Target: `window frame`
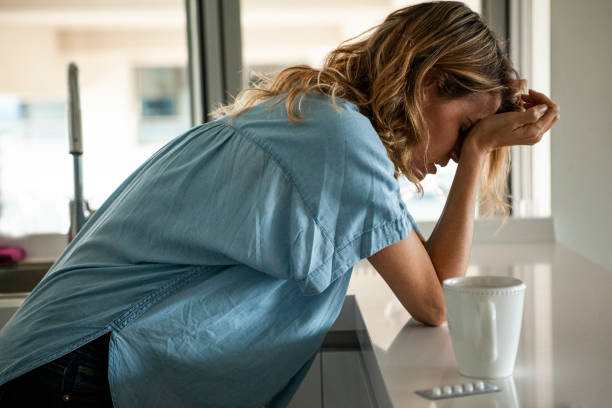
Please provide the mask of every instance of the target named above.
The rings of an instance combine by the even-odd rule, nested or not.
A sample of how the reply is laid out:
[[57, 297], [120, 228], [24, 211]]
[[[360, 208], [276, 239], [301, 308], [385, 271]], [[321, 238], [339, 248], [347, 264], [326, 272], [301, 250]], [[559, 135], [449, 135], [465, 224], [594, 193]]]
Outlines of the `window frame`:
[[190, 83], [191, 115], [192, 127], [210, 120], [210, 113], [220, 104], [228, 103], [242, 88], [242, 49], [239, 0], [185, 0], [185, 7], [187, 15], [187, 30], [189, 59], [188, 68]]
[[[549, 95], [551, 87], [550, 60], [550, 0], [482, 0], [483, 15], [495, 32], [508, 42], [510, 58], [518, 72], [528, 81], [528, 87]], [[541, 217], [551, 217], [551, 155], [550, 132], [547, 132], [536, 146], [512, 146], [511, 151], [512, 168], [508, 183], [510, 192], [511, 215], [518, 218]]]

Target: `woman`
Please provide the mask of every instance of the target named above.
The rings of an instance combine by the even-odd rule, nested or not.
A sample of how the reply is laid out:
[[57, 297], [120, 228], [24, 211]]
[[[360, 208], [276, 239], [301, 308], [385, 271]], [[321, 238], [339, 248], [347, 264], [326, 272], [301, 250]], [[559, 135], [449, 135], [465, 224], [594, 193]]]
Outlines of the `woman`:
[[[445, 313], [441, 281], [466, 273], [478, 185], [482, 209], [504, 211], [504, 186], [508, 165], [508, 146], [535, 144], [558, 118], [558, 106], [537, 91], [519, 97], [523, 84], [482, 19], [460, 2], [423, 3], [394, 12], [365, 39], [343, 44], [329, 55], [321, 71], [304, 66], [289, 67], [274, 78], [240, 94], [234, 104], [218, 109], [218, 118], [172, 140], [131, 175], [96, 212], [0, 334], [0, 380], [3, 405], [61, 401], [78, 405], [128, 407], [147, 406], [285, 407], [302, 380], [343, 303], [353, 264], [367, 257], [415, 319], [432, 326], [443, 322]], [[442, 216], [428, 241], [424, 240], [401, 199], [396, 178], [402, 173], [415, 183], [453, 159], [459, 164]]]

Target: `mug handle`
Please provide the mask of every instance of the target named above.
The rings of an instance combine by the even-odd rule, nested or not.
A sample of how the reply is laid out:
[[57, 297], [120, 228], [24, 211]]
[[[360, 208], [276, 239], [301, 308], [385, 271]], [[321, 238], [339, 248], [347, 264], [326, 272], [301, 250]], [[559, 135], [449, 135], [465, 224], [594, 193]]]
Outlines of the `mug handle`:
[[493, 362], [497, 360], [498, 353], [497, 346], [496, 314], [495, 304], [491, 300], [485, 299], [479, 303], [481, 322], [481, 332], [482, 336], [481, 341], [481, 349], [484, 350], [484, 357], [489, 362]]

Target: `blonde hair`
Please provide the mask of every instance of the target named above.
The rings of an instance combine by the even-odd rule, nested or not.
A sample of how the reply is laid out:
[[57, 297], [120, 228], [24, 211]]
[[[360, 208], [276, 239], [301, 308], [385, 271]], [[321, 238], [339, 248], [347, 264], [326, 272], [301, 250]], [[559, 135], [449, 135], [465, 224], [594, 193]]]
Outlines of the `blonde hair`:
[[[259, 75], [261, 82], [240, 92], [232, 103], [218, 108], [212, 113], [213, 119], [232, 113], [236, 118], [258, 102], [284, 94], [273, 106], [285, 100], [289, 121], [296, 123], [304, 117], [294, 110], [294, 102], [297, 96], [316, 91], [329, 95], [334, 106], [338, 96], [357, 105], [361, 113], [369, 118], [395, 166], [394, 178], [403, 173], [423, 193], [419, 180], [424, 176], [413, 164], [412, 150], [423, 140], [428, 141], [427, 130], [423, 115], [423, 98], [426, 82], [434, 76], [440, 96], [447, 98], [459, 98], [475, 93], [497, 93], [502, 97], [499, 112], [522, 110], [519, 94], [524, 91], [525, 83], [511, 64], [501, 42], [489, 28], [483, 19], [461, 2], [427, 2], [393, 11], [382, 23], [343, 43], [327, 55], [321, 69], [300, 65], [288, 67], [272, 78]], [[509, 146], [492, 151], [487, 158], [482, 175], [479, 197], [479, 208], [482, 215], [497, 213], [508, 215], [510, 206], [506, 202], [506, 181], [510, 166]]]

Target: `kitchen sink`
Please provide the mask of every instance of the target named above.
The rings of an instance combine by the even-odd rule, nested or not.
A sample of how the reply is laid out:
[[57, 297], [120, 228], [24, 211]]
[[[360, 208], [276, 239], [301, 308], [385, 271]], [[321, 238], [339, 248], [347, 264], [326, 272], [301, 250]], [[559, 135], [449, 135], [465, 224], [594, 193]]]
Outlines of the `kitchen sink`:
[[52, 265], [51, 263], [44, 263], [27, 263], [10, 266], [4, 266], [0, 267], [0, 294], [25, 293], [31, 292], [33, 288], [37, 285]]
[[51, 263], [26, 263], [15, 265], [0, 267], [0, 328], [2, 328], [23, 302], [28, 295], [40, 281], [52, 265]]

